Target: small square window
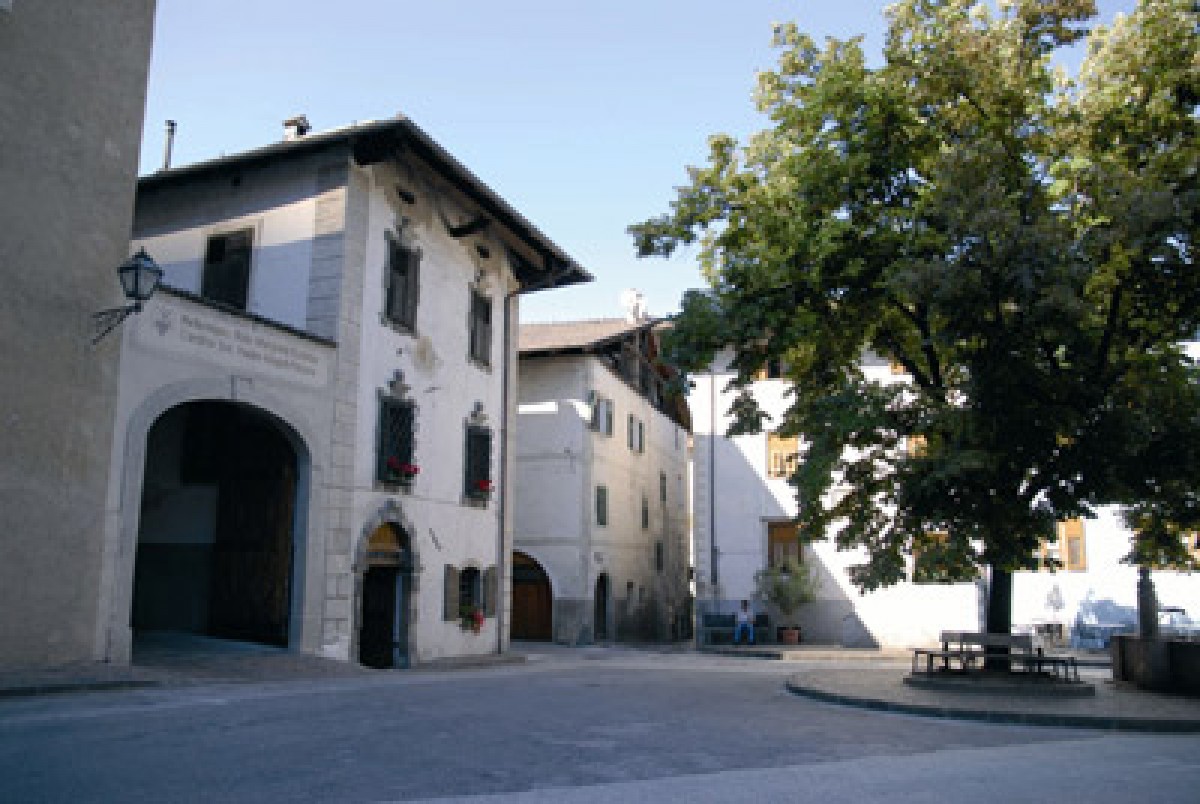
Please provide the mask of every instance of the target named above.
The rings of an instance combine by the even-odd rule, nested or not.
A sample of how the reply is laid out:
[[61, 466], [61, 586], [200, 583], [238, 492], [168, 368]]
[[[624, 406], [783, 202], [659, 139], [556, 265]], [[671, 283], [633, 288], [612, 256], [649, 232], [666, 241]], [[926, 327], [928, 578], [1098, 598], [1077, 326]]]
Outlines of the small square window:
[[241, 310], [247, 309], [253, 237], [251, 228], [212, 236], [208, 238], [205, 252], [201, 285], [201, 297]]

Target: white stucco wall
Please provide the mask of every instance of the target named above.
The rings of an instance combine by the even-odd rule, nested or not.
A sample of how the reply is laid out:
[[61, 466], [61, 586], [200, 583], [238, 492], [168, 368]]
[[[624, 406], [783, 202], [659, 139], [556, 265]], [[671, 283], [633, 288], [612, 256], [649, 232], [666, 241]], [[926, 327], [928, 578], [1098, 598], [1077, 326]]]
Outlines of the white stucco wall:
[[[570, 639], [596, 632], [591, 603], [599, 575], [608, 575], [611, 593], [609, 634], [620, 619], [655, 599], [660, 621], [668, 622], [672, 612], [682, 607], [687, 588], [687, 433], [591, 354], [526, 358], [521, 360], [515, 546], [538, 561], [550, 576], [555, 599], [576, 601], [581, 623], [555, 623], [556, 637]], [[613, 431], [611, 436], [590, 430], [590, 394], [613, 401]], [[632, 413], [643, 424], [644, 452], [629, 449], [628, 418]], [[607, 525], [596, 523], [596, 486], [607, 487]], [[663, 541], [664, 565], [662, 573], [656, 570], [655, 542]], [[660, 473], [667, 475], [667, 504], [660, 497]], [[642, 495], [648, 503], [649, 527], [642, 528]]]
[[[716, 375], [700, 374], [689, 398], [695, 424], [694, 487], [694, 545], [698, 570], [698, 599], [706, 606], [732, 612], [738, 600], [754, 595], [754, 573], [766, 565], [767, 521], [795, 516], [795, 496], [785, 480], [766, 477], [766, 434], [728, 438], [723, 435], [730, 422], [727, 412], [733, 397], [722, 391], [732, 375], [726, 370], [728, 354], [715, 360]], [[803, 609], [799, 617], [807, 637], [822, 642], [903, 646], [932, 642], [942, 629], [977, 629], [982, 621], [981, 589], [975, 584], [902, 584], [862, 595], [848, 580], [847, 567], [862, 560], [861, 552], [839, 552], [831, 542], [818, 542], [810, 547], [805, 559], [818, 565], [822, 582], [817, 602]], [[1114, 509], [1104, 509], [1096, 519], [1085, 521], [1086, 572], [1022, 572], [1015, 575], [1013, 617], [1015, 627], [1051, 621], [1071, 625], [1077, 617], [1093, 622], [1121, 616], [1131, 619], [1136, 597], [1136, 570], [1119, 562], [1129, 549], [1130, 534], [1122, 526]], [[1193, 575], [1165, 571], [1154, 573], [1160, 601], [1200, 614], [1200, 584]], [[786, 405], [783, 381], [754, 382], [753, 392], [761, 407], [777, 422]], [[883, 382], [894, 381], [886, 361], [870, 358], [863, 365], [868, 376]], [[718, 558], [718, 584], [712, 585], [711, 546], [714, 529]], [[709, 469], [715, 456], [715, 474]]]
[[[428, 195], [418, 193], [416, 205], [402, 204], [394, 191], [397, 173], [389, 164], [369, 169], [361, 309], [360, 380], [355, 396], [358, 409], [354, 456], [354, 517], [365, 524], [390, 499], [396, 501], [413, 527], [410, 537], [422, 563], [415, 621], [408, 626], [415, 631], [416, 662], [448, 656], [497, 652], [502, 618], [488, 618], [478, 635], [460, 628], [457, 617], [448, 623], [443, 617], [443, 566], [505, 569], [509, 563], [499, 542], [502, 489], [498, 487], [484, 506], [469, 503], [464, 497], [463, 482], [466, 424], [478, 408], [493, 433], [491, 478], [499, 485], [502, 444], [502, 371], [504, 364], [504, 306], [506, 294], [516, 287], [499, 245], [491, 241], [490, 260], [481, 259], [474, 246], [489, 242], [486, 234], [456, 240], [449, 235]], [[407, 395], [417, 405], [414, 461], [421, 469], [410, 490], [399, 492], [379, 487], [375, 479], [379, 397], [396, 377], [401, 371]], [[397, 232], [407, 218], [406, 237], [421, 251], [419, 300], [415, 332], [398, 331], [384, 321], [387, 232]], [[493, 300], [491, 365], [485, 366], [469, 359], [469, 295], [479, 271], [483, 277], [479, 287]]]

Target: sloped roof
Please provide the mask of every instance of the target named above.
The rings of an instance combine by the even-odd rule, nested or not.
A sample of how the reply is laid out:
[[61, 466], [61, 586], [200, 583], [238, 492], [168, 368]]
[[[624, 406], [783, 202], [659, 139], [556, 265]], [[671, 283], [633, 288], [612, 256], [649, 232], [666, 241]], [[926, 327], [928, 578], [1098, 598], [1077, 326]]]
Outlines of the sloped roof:
[[654, 321], [630, 322], [623, 318], [611, 318], [564, 322], [537, 323], [521, 324], [519, 334], [519, 350], [522, 355], [568, 351], [583, 351], [600, 346], [635, 331], [652, 326]]
[[540, 256], [540, 264], [516, 265], [518, 279], [524, 288], [531, 290], [592, 281], [591, 274], [407, 117], [401, 114], [389, 119], [365, 122], [276, 142], [248, 151], [154, 172], [138, 179], [139, 190], [187, 181], [211, 172], [257, 163], [268, 162], [337, 145], [349, 146], [359, 164], [374, 163], [397, 153], [412, 153], [427, 163], [486, 213], [505, 226]]

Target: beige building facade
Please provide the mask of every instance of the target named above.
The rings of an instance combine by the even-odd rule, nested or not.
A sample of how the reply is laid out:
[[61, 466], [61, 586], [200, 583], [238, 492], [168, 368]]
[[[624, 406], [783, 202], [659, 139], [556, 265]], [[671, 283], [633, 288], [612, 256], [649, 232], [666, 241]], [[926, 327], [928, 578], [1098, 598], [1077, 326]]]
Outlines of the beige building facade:
[[105, 495], [108, 479], [112, 425], [117, 403], [120, 340], [114, 336], [90, 346], [91, 314], [124, 304], [115, 269], [127, 258], [155, 7], [155, 0], [113, 0], [99, 4], [66, 0], [15, 0], [0, 4], [0, 181], [0, 266], [6, 291], [0, 295], [0, 415], [0, 531], [5, 559], [0, 564], [0, 667], [32, 667], [97, 658]]

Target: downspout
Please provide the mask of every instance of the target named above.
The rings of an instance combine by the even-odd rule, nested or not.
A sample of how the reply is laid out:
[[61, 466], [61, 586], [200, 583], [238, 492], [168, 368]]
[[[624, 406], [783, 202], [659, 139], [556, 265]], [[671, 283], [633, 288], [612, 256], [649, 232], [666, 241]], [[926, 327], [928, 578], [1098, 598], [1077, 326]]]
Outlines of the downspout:
[[[718, 567], [719, 553], [716, 542], [715, 517], [716, 483], [715, 471], [716, 467], [715, 453], [716, 445], [716, 417], [715, 366], [711, 366], [709, 375], [710, 387], [710, 416], [708, 460], [709, 490], [709, 526], [710, 548], [710, 594], [713, 605], [712, 612], [716, 612], [718, 600]], [[695, 615], [697, 619], [694, 630], [698, 646], [703, 638], [703, 631], [701, 627], [701, 616], [697, 610]]]

